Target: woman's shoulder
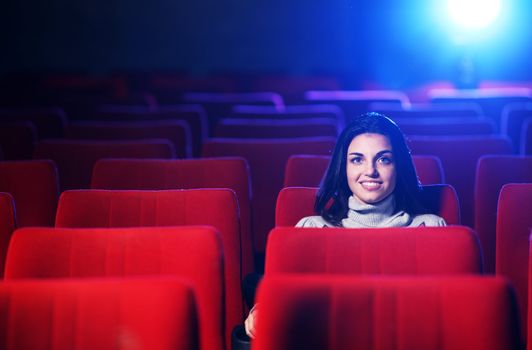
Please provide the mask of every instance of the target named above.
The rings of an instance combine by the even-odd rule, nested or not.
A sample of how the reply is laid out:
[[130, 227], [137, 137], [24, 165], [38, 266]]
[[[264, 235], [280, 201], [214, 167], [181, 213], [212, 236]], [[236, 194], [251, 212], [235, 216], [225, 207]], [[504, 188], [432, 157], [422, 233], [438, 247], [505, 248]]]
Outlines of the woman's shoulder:
[[447, 225], [444, 219], [439, 216], [432, 214], [421, 214], [413, 217], [412, 222], [409, 226], [415, 227], [420, 226], [438, 227], [439, 226], [447, 226]]
[[314, 228], [335, 227], [324, 219], [320, 216], [309, 216], [301, 219], [294, 227]]

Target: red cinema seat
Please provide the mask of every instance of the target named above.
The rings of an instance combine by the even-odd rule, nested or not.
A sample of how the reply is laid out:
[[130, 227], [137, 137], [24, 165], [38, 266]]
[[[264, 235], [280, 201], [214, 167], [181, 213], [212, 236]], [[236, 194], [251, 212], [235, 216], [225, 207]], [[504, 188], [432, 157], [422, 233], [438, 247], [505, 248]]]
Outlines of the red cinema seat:
[[67, 125], [66, 132], [66, 137], [71, 139], [102, 140], [129, 140], [152, 139], [167, 139], [171, 141], [174, 147], [176, 157], [181, 158], [188, 158], [192, 157], [192, 136], [189, 125], [184, 120], [158, 120], [156, 121], [124, 121], [120, 122], [116, 121], [84, 121], [72, 122]]
[[243, 321], [244, 307], [241, 284], [242, 278], [242, 241], [238, 213], [238, 202], [235, 193], [229, 189], [193, 189], [191, 190], [173, 190], [153, 191], [131, 190], [87, 190], [67, 191], [62, 194], [59, 201], [56, 219], [56, 227], [125, 227], [210, 225], [218, 229], [223, 246], [225, 281], [226, 331], [228, 339], [233, 326]]
[[410, 104], [408, 97], [404, 92], [388, 90], [328, 90], [314, 90], [305, 92], [305, 99], [307, 103], [330, 104], [339, 106], [343, 111], [346, 118], [346, 123], [359, 115], [370, 111], [370, 105], [374, 103], [381, 102], [403, 107]]
[[[330, 160], [330, 156], [298, 154], [289, 157], [285, 166], [284, 187], [318, 187], [326, 170]], [[416, 171], [421, 183], [425, 185], [445, 183], [443, 169], [440, 161], [436, 156], [413, 156], [413, 160]]]
[[0, 278], [3, 277], [4, 269], [4, 265], [9, 243], [12, 234], [15, 229], [16, 225], [15, 220], [15, 205], [14, 201], [12, 197], [9, 193], [0, 192]]
[[495, 257], [496, 243], [495, 239], [496, 235], [496, 227], [497, 205], [500, 191], [503, 185], [509, 183], [519, 183], [528, 182], [532, 183], [532, 156], [525, 157], [513, 155], [502, 155], [484, 156], [480, 158], [477, 164], [474, 201], [475, 207], [475, 229], [479, 237], [483, 249], [486, 271], [492, 273], [495, 271], [496, 261]]
[[249, 167], [245, 159], [238, 157], [218, 158], [176, 159], [169, 160], [165, 159], [104, 159], [97, 161], [93, 169], [91, 188], [95, 189], [118, 190], [155, 190], [209, 188], [228, 188], [233, 190], [237, 195], [240, 213], [242, 248], [243, 255], [242, 260], [243, 276], [254, 271], [253, 250], [251, 228], [251, 188]]
[[523, 123], [521, 133], [521, 142], [519, 150], [520, 154], [525, 155], [532, 155], [532, 118], [527, 118]]
[[184, 121], [189, 125], [192, 136], [193, 156], [199, 156], [201, 149], [201, 145], [203, 141], [208, 135], [208, 119], [205, 111], [200, 105], [176, 105], [160, 106], [153, 108], [142, 106], [116, 105], [103, 105], [92, 115], [92, 119], [104, 120], [108, 121], [112, 120], [117, 121], [145, 121], [143, 122], [162, 120], [169, 120]]
[[129, 141], [95, 141], [58, 139], [54, 140], [50, 139], [39, 142], [36, 146], [33, 157], [36, 159], [51, 159], [56, 162], [59, 172], [61, 190], [78, 189], [85, 189], [90, 188], [90, 180], [94, 163], [99, 159], [108, 158], [175, 158], [175, 152], [170, 141], [161, 139]]
[[475, 177], [477, 162], [481, 156], [491, 154], [511, 154], [512, 150], [511, 143], [508, 138], [501, 136], [430, 136], [412, 136], [409, 141], [409, 145], [414, 155], [432, 155], [438, 157], [441, 161], [445, 175], [446, 182], [454, 187], [458, 195], [460, 202], [460, 208], [462, 223], [470, 227], [474, 227], [474, 199]]
[[436, 89], [429, 91], [430, 100], [434, 104], [476, 103], [482, 108], [484, 116], [491, 118], [500, 123], [502, 112], [507, 105], [515, 103], [528, 103], [532, 102], [532, 89], [520, 87], [500, 87], [498, 88], [464, 89]]
[[59, 194], [59, 182], [57, 168], [53, 161], [49, 160], [28, 160], [26, 161], [10, 161], [0, 162], [0, 191], [7, 192], [12, 195], [16, 204], [16, 219], [18, 227], [33, 226], [54, 226], [55, 215]]
[[167, 279], [152, 279], [124, 280], [120, 279], [98, 280], [59, 280], [41, 281], [37, 280], [11, 281], [0, 284], [0, 313], [5, 316], [0, 319], [0, 349], [24, 349], [43, 350], [52, 348], [56, 350], [87, 349], [112, 350], [117, 349], [186, 350], [199, 348], [196, 304], [193, 291], [184, 281]]
[[522, 346], [519, 335], [519, 325], [512, 286], [506, 281], [498, 278], [474, 277], [417, 278], [409, 277], [389, 277], [303, 276], [266, 276], [259, 289], [258, 301], [261, 307], [257, 322], [256, 339], [253, 344], [254, 350], [315, 349], [448, 349], [519, 350]]
[[182, 102], [186, 103], [199, 104], [204, 108], [208, 116], [210, 127], [214, 126], [220, 118], [231, 116], [231, 113], [233, 106], [242, 104], [251, 105], [261, 105], [273, 107], [279, 110], [284, 109], [284, 102], [282, 97], [280, 94], [272, 92], [256, 92], [234, 93], [208, 92], [184, 92], [181, 97]]
[[407, 108], [391, 103], [374, 103], [370, 105], [370, 110], [385, 114], [385, 115], [394, 120], [423, 119], [456, 118], [463, 120], [466, 119], [470, 120], [483, 117], [482, 110], [478, 104], [474, 103], [439, 104], [421, 103], [410, 104]]
[[340, 84], [337, 78], [330, 76], [300, 76], [296, 77], [279, 74], [275, 75], [268, 74], [268, 75], [258, 77], [253, 80], [252, 85], [253, 90], [258, 91], [275, 91], [282, 94], [283, 98], [290, 103], [295, 103], [302, 102], [304, 92], [310, 90], [337, 90], [340, 88]]
[[263, 119], [222, 118], [218, 122], [214, 129], [213, 136], [224, 138], [282, 138], [305, 137], [318, 137], [323, 136], [336, 137], [339, 133], [339, 127], [337, 121], [331, 119], [319, 118], [297, 119]]
[[532, 217], [531, 213], [532, 203], [532, 183], [524, 184], [507, 184], [502, 187], [499, 196], [497, 211], [496, 238], [496, 267], [495, 271], [497, 275], [503, 276], [511, 280], [515, 287], [523, 323], [526, 327], [528, 284], [529, 284], [527, 266], [529, 258], [529, 236], [532, 225]]
[[326, 155], [331, 153], [335, 143], [335, 138], [327, 137], [317, 137], [313, 138], [285, 139], [236, 139], [212, 138], [204, 143], [202, 157], [240, 156], [246, 159], [250, 165], [252, 188], [252, 210], [255, 251], [259, 253], [264, 253], [267, 234], [274, 225], [276, 195], [283, 186], [284, 168], [287, 160], [291, 155], [305, 153]]
[[532, 117], [532, 103], [510, 103], [503, 108], [501, 117], [501, 121], [500, 130], [503, 135], [507, 135], [512, 141], [515, 151], [519, 151], [519, 148], [522, 143], [521, 134], [523, 128], [523, 124], [525, 120]]
[[37, 130], [34, 124], [29, 121], [20, 121], [4, 122], [0, 120], [0, 147], [3, 152], [5, 160], [25, 160], [32, 159], [34, 148], [38, 138]]
[[436, 118], [432, 119], [424, 118], [408, 118], [394, 119], [403, 133], [407, 135], [447, 135], [451, 136], [466, 135], [486, 135], [495, 134], [497, 129], [496, 123], [492, 119], [486, 118], [470, 118], [468, 119], [452, 117], [448, 117], [444, 118]]
[[482, 274], [482, 258], [477, 236], [471, 229], [463, 226], [449, 226], [447, 227], [379, 228], [353, 229], [337, 228], [312, 228], [278, 227], [272, 230], [269, 237], [266, 256], [266, 276], [283, 273], [357, 274], [416, 275]]
[[[286, 187], [280, 191], [277, 199], [275, 224], [278, 226], [295, 226], [299, 220], [307, 216], [317, 215], [314, 210], [314, 205], [318, 188], [308, 187]], [[460, 224], [460, 210], [457, 196], [452, 186], [444, 184], [423, 186], [422, 201], [428, 211], [444, 218], [448, 225], [456, 225]]]
[[345, 117], [341, 108], [338, 105], [313, 104], [309, 105], [287, 105], [280, 109], [272, 106], [250, 105], [237, 105], [233, 107], [231, 114], [233, 117], [241, 119], [306, 119], [313, 118], [326, 119], [335, 121], [339, 128], [343, 129], [345, 122]]
[[[167, 227], [70, 229], [64, 228], [26, 228], [15, 231], [9, 248], [5, 274], [5, 280], [36, 279], [118, 277], [179, 277], [188, 282], [193, 288], [197, 299], [199, 320], [200, 342], [202, 349], [224, 349], [223, 324], [223, 299], [224, 291], [222, 246], [216, 229], [205, 226]], [[155, 325], [149, 316], [153, 310], [147, 306], [161, 301], [156, 293], [145, 300], [145, 306], [135, 308], [135, 313], [141, 312], [140, 319], [144, 320], [142, 327], [148, 329]], [[179, 312], [173, 315], [168, 313], [166, 321], [172, 324], [179, 316]], [[146, 293], [141, 293], [142, 287], [137, 286], [144, 299]], [[106, 306], [106, 300], [101, 300], [102, 305]], [[155, 279], [152, 285], [158, 285]]]

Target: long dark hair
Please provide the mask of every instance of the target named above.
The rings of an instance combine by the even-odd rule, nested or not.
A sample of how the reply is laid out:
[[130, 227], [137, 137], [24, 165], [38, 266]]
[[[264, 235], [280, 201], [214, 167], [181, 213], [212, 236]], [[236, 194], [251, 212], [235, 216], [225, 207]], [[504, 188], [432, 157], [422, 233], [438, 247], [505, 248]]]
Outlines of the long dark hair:
[[352, 120], [341, 133], [337, 141], [328, 167], [317, 194], [314, 208], [316, 212], [333, 225], [340, 226], [341, 220], [347, 216], [348, 209], [348, 200], [352, 193], [348, 185], [346, 172], [347, 160], [347, 150], [353, 138], [361, 134], [368, 133], [379, 134], [387, 137], [390, 141], [394, 157], [397, 180], [394, 191], [396, 206], [396, 210], [403, 210], [413, 215], [425, 212], [418, 199], [422, 189], [417, 176], [409, 148], [406, 143], [405, 137], [397, 125], [390, 119], [382, 114], [372, 112], [364, 114]]

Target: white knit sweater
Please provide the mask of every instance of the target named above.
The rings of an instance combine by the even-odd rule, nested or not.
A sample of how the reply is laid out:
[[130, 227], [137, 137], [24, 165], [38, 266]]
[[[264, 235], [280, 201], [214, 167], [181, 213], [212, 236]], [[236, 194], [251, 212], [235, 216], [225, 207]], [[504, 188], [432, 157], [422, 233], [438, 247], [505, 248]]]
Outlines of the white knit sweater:
[[[393, 227], [441, 226], [446, 226], [444, 219], [436, 215], [430, 214], [425, 214], [413, 216], [404, 211], [395, 211], [395, 200], [392, 194], [385, 199], [378, 203], [374, 204], [369, 204], [363, 203], [351, 196], [348, 203], [349, 209], [347, 217], [342, 220], [342, 227], [347, 228]], [[296, 225], [296, 227], [311, 227], [315, 228], [330, 227], [336, 227], [324, 219], [320, 216], [310, 216], [301, 219]]]

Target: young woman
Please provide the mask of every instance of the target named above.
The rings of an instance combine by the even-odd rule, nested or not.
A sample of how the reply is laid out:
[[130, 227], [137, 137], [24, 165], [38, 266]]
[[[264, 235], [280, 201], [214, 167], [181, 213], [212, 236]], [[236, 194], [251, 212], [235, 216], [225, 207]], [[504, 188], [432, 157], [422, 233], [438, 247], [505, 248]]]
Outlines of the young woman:
[[[339, 137], [326, 173], [318, 192], [315, 204], [315, 212], [320, 215], [301, 218], [296, 227], [342, 227], [347, 228], [382, 227], [446, 226], [445, 221], [440, 217], [430, 213], [421, 206], [419, 198], [422, 188], [417, 177], [413, 161], [404, 136], [396, 124], [384, 115], [376, 113], [368, 113], [356, 118], [348, 124]], [[246, 333], [253, 338], [255, 329], [254, 325], [258, 312], [254, 306], [245, 322]]]

